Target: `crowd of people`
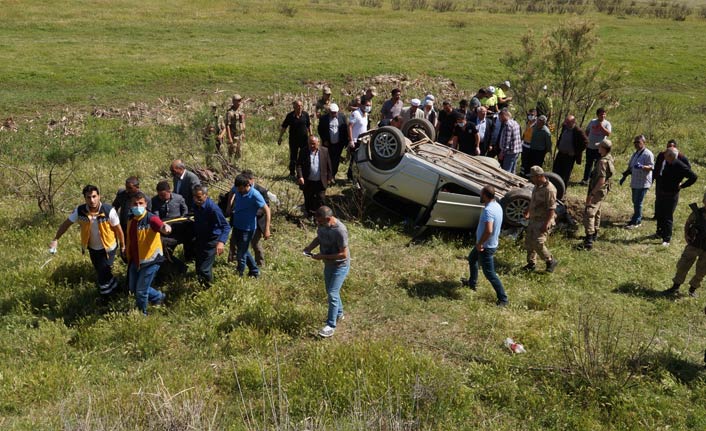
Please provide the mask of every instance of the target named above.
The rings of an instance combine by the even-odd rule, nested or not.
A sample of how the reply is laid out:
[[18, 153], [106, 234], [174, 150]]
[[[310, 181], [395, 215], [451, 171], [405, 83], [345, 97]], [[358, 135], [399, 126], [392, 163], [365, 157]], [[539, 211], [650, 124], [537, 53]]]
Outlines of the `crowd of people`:
[[[248, 169], [237, 175], [223, 208], [209, 197], [208, 188], [178, 159], [169, 166], [173, 181], [160, 181], [151, 200], [141, 189], [138, 177], [129, 177], [110, 205], [103, 202], [97, 186], [87, 185], [83, 190], [84, 204], [77, 206], [58, 229], [50, 247], [55, 251], [59, 240], [72, 224], [79, 223], [82, 249], [87, 249], [96, 272], [100, 296], [104, 301], [122, 290], [111, 270], [118, 253], [128, 265], [126, 286], [135, 297], [138, 309], [147, 315], [148, 304], [162, 304], [167, 296], [152, 286], [162, 263], [169, 262], [180, 274], [187, 271], [187, 262], [194, 260], [197, 279], [208, 288], [212, 282], [215, 257], [223, 253], [230, 237], [228, 259], [239, 276], [259, 277], [266, 258], [262, 242], [270, 237], [271, 214], [268, 192]], [[409, 107], [403, 103], [400, 89], [395, 88], [381, 105], [377, 126], [403, 127], [410, 119], [427, 119], [436, 130], [436, 141], [472, 156], [496, 157], [504, 170], [527, 177], [534, 186], [527, 213], [525, 247], [527, 254], [526, 271], [535, 271], [538, 257], [546, 263], [546, 271], [552, 273], [559, 263], [545, 244], [556, 222], [557, 190], [544, 171], [547, 153], [553, 156], [552, 170], [568, 187], [574, 165], [585, 164], [580, 185], [587, 187], [583, 220], [585, 235], [580, 249], [591, 250], [599, 236], [602, 206], [613, 185], [616, 165], [611, 153], [613, 128], [603, 107], [583, 130], [573, 114], [565, 116], [555, 146], [551, 129], [552, 103], [545, 88], [522, 127], [512, 116], [509, 81], [478, 90], [470, 100], [460, 100], [457, 109], [446, 99], [436, 111], [434, 94], [409, 99]], [[318, 224], [317, 236], [303, 251], [305, 255], [324, 262], [324, 277], [329, 307], [326, 324], [319, 334], [323, 337], [331, 336], [343, 314], [340, 290], [351, 266], [347, 229], [326, 204], [326, 189], [335, 182], [345, 151], [355, 152], [359, 136], [373, 126], [372, 106], [378, 90], [371, 86], [346, 105], [350, 113], [346, 116], [334, 100], [330, 88], [325, 87], [316, 103], [313, 117], [306, 112], [302, 100], [295, 100], [281, 124], [278, 145], [288, 133], [289, 174], [304, 195], [304, 213]], [[655, 204], [656, 234], [666, 248], [670, 244], [679, 191], [694, 184], [698, 178], [673, 139], [655, 159], [643, 135], [634, 138], [634, 151], [618, 184], [622, 185], [629, 178], [634, 212], [625, 229], [640, 228], [645, 197], [652, 184], [656, 184]], [[478, 280], [479, 265], [497, 294], [497, 306], [507, 306], [509, 297], [495, 271], [494, 258], [504, 217], [492, 185], [481, 190], [482, 212], [475, 236], [476, 244], [468, 256], [470, 277], [461, 279], [463, 285], [475, 290]], [[216, 144], [214, 150], [238, 159], [245, 149], [245, 115], [242, 111], [242, 96], [235, 94], [224, 117], [212, 103], [212, 119], [204, 130], [204, 138]], [[677, 293], [690, 267], [697, 261], [696, 275], [691, 279], [689, 293], [694, 295], [706, 273], [706, 209], [695, 207], [685, 226], [687, 245], [679, 262], [673, 286], [664, 293], [670, 295]], [[175, 248], [182, 244], [185, 263], [175, 255]], [[352, 178], [349, 164], [347, 178]], [[321, 252], [311, 254], [317, 246]]]

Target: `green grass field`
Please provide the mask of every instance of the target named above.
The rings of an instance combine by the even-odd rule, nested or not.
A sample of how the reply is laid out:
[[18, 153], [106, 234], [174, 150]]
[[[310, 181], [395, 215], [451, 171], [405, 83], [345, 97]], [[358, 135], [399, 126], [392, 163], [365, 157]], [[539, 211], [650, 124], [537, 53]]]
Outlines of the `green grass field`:
[[[616, 169], [624, 170], [633, 133], [650, 133], [652, 150], [661, 149], [668, 137], [676, 137], [702, 179], [681, 195], [671, 248], [645, 237], [655, 230], [651, 219], [635, 232], [620, 228], [631, 212], [629, 188], [616, 186], [608, 197], [601, 240], [590, 254], [574, 250], [583, 231], [567, 227], [553, 234], [549, 246], [561, 262], [555, 274], [523, 274], [524, 250], [511, 237], [503, 237], [496, 264], [511, 301], [509, 309], [495, 309], [492, 287], [483, 279], [476, 293], [458, 287], [472, 242], [466, 233], [437, 231], [415, 244], [401, 219], [371, 204], [357, 219], [352, 191], [339, 185], [330, 192], [351, 233], [352, 270], [342, 292], [347, 317], [331, 340], [317, 339], [326, 309], [321, 266], [303, 258], [300, 251], [315, 235], [315, 227], [297, 220], [300, 191], [288, 181], [285, 148], [275, 146], [279, 124], [293, 96], [315, 102], [318, 81], [330, 84], [339, 103], [372, 82], [385, 91], [394, 84], [379, 77], [404, 75], [405, 98], [421, 96], [425, 90], [457, 98], [508, 77], [499, 60], [531, 28], [540, 33], [569, 18], [564, 16], [392, 10], [388, 1], [380, 9], [361, 7], [354, 1], [162, 1], [67, 2], [5, 1], [0, 16], [0, 115], [14, 118], [18, 132], [0, 131], [0, 183], [5, 190], [0, 206], [0, 429], [163, 429], [308, 430], [605, 429], [706, 429], [706, 383], [702, 369], [706, 327], [703, 297], [665, 300], [655, 293], [668, 287], [684, 242], [680, 232], [688, 213], [687, 203], [701, 201], [706, 160], [704, 20], [691, 17], [683, 22], [588, 14], [583, 17], [599, 24], [599, 54], [609, 67], [623, 67], [629, 72], [608, 115], [616, 132]], [[240, 280], [222, 256], [215, 265], [216, 283], [206, 292], [190, 276], [162, 285], [169, 302], [143, 319], [134, 309], [132, 298], [123, 298], [106, 307], [97, 306], [93, 267], [81, 253], [76, 229], [61, 239], [59, 253], [48, 263], [47, 245], [71, 208], [81, 202], [80, 188], [96, 182], [109, 202], [128, 175], [138, 175], [150, 193], [176, 156], [193, 166], [207, 165], [199, 132], [209, 100], [223, 104], [234, 91], [247, 97], [248, 141], [240, 167], [254, 169], [282, 202], [275, 209], [273, 237], [266, 245], [268, 263], [260, 280]], [[57, 215], [40, 214], [30, 181], [17, 169], [32, 170], [46, 154], [64, 154], [86, 145], [95, 149], [90, 163], [83, 161], [56, 196]], [[501, 344], [507, 336], [523, 342], [529, 353], [512, 356]], [[110, 118], [91, 117], [94, 108], [121, 110]], [[571, 186], [569, 200], [581, 201], [586, 188]], [[646, 198], [646, 215], [652, 216], [653, 193]], [[440, 84], [452, 79], [457, 89]]]

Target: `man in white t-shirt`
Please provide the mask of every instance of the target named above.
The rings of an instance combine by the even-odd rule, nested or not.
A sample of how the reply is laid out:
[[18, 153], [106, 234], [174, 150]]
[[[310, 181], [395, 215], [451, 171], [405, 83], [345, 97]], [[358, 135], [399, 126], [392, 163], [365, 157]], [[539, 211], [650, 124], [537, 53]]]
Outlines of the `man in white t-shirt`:
[[124, 235], [117, 212], [108, 204], [101, 202], [100, 194], [98, 188], [93, 185], [86, 185], [82, 191], [86, 204], [79, 205], [59, 227], [54, 238], [50, 244], [50, 252], [55, 253], [58, 245], [58, 241], [73, 223], [79, 223], [81, 243], [83, 253], [88, 247], [90, 257], [97, 274], [97, 284], [102, 298], [106, 298], [117, 291], [117, 281], [112, 273], [112, 267], [119, 245], [121, 254], [125, 252], [125, 244]]
[[352, 165], [355, 151], [357, 148], [357, 140], [360, 135], [368, 130], [369, 115], [371, 110], [372, 102], [370, 99], [366, 99], [365, 102], [361, 102], [361, 105], [351, 113], [348, 126], [349, 130], [349, 141], [348, 150], [350, 157], [350, 165], [347, 173], [347, 177], [350, 181], [352, 178]]

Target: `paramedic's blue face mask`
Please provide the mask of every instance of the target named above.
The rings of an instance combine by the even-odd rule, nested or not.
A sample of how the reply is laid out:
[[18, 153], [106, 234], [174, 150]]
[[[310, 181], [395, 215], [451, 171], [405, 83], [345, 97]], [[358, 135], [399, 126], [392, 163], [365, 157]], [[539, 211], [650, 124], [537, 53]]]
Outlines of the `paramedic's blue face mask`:
[[131, 211], [134, 216], [140, 216], [144, 214], [146, 210], [146, 208], [141, 206], [133, 206], [132, 208], [131, 206]]

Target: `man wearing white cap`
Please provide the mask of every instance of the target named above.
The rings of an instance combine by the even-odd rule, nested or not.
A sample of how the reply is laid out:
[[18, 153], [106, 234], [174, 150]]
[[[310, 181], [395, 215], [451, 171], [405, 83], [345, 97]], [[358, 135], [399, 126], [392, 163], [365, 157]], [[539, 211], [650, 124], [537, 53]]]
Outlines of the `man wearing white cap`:
[[434, 103], [433, 96], [429, 95], [427, 97], [431, 96], [432, 99], [427, 98], [424, 104], [423, 111], [424, 118], [427, 119], [436, 129], [437, 119], [437, 113], [434, 107]]
[[411, 119], [417, 118], [422, 119], [424, 118], [424, 113], [422, 109], [419, 109], [421, 102], [419, 99], [415, 98], [410, 101], [411, 106], [402, 110], [401, 116], [404, 124]]
[[332, 176], [334, 180], [339, 166], [342, 152], [349, 141], [348, 131], [348, 124], [345, 115], [339, 111], [339, 106], [335, 103], [331, 103], [328, 108], [329, 113], [321, 118], [317, 130], [320, 137], [322, 146], [328, 149], [331, 162], [332, 172]]
[[490, 85], [485, 92], [485, 97], [480, 100], [482, 106], [485, 106], [489, 111], [494, 112], [498, 112], [498, 99], [496, 93], [496, 88]]

